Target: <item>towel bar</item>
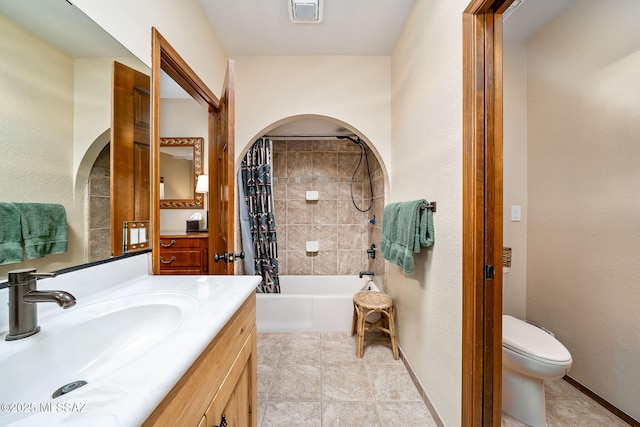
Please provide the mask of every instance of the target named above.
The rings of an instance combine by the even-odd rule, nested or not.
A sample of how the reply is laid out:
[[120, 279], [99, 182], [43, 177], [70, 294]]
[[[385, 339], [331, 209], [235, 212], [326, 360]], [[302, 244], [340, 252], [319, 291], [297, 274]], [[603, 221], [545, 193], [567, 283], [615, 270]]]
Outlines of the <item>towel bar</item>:
[[427, 205], [425, 204], [421, 204], [420, 207], [422, 209], [430, 209], [433, 211], [431, 212], [436, 212], [436, 202], [431, 202]]

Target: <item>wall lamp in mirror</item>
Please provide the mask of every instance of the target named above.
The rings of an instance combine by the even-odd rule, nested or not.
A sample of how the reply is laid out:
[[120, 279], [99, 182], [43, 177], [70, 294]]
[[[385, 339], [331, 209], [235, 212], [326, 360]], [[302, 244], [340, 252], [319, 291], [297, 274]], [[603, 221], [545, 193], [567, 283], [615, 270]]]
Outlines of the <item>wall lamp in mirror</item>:
[[203, 137], [184, 137], [182, 138], [160, 138], [160, 172], [163, 192], [160, 202], [160, 209], [200, 209], [204, 207], [203, 194], [197, 191], [197, 179], [202, 173], [202, 153], [204, 141]]

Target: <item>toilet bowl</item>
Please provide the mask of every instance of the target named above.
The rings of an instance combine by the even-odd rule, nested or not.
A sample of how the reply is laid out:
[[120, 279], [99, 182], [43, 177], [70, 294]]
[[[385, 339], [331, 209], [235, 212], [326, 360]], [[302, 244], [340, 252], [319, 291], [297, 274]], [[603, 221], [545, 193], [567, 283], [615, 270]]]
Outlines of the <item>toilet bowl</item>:
[[571, 355], [564, 345], [551, 335], [539, 328], [509, 315], [503, 315], [502, 376], [503, 395], [502, 400], [502, 411], [533, 427], [546, 426], [546, 416], [544, 382], [561, 378], [567, 374], [572, 364]]

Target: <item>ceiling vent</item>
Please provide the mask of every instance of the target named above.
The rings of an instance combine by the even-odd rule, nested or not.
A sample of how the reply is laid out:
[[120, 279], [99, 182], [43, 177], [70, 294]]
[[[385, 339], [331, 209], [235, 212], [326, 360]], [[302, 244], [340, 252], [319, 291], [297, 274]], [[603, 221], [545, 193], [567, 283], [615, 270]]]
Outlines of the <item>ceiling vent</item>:
[[324, 0], [287, 0], [289, 8], [289, 17], [292, 23], [320, 23], [322, 20], [322, 4]]

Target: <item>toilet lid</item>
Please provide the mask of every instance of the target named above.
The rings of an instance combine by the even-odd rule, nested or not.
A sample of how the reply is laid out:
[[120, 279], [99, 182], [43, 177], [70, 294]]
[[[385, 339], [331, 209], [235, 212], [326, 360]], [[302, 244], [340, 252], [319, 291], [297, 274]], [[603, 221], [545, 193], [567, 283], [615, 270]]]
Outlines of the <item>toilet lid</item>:
[[530, 358], [542, 361], [548, 363], [554, 363], [558, 364], [571, 362], [571, 355], [564, 345], [551, 335], [537, 327], [508, 315], [503, 315], [503, 346], [506, 348]]

